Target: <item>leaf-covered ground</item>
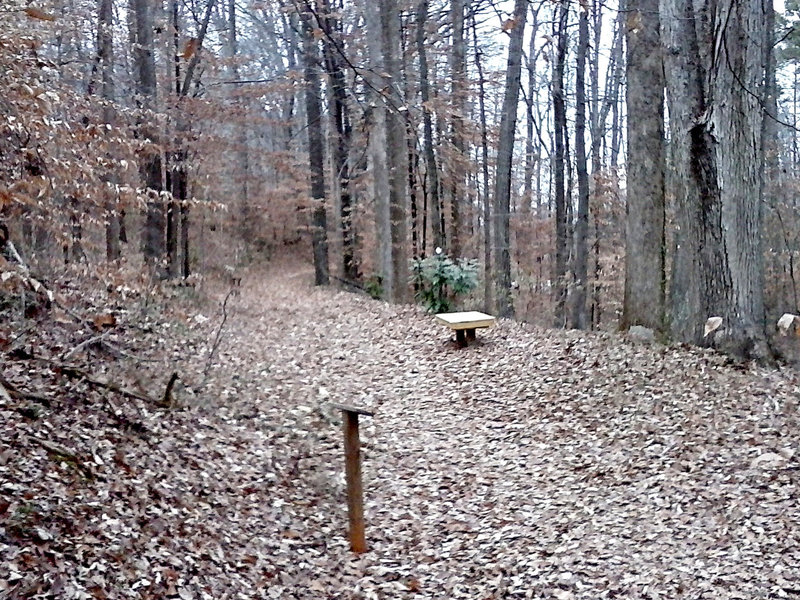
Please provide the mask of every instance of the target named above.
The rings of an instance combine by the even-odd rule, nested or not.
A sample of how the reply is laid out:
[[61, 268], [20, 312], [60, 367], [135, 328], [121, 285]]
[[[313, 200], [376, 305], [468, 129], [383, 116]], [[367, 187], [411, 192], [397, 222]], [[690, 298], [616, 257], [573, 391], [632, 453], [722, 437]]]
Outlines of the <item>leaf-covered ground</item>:
[[[51, 357], [46, 370], [25, 353], [2, 354], [4, 376], [16, 389], [51, 397], [50, 407], [15, 397], [0, 398], [0, 598], [277, 598], [595, 599], [604, 598], [800, 598], [800, 556], [798, 378], [795, 373], [734, 365], [712, 352], [634, 343], [619, 336], [543, 330], [508, 321], [478, 332], [478, 343], [458, 350], [447, 331], [417, 308], [386, 305], [355, 294], [313, 288], [307, 268], [245, 276], [241, 294], [228, 299], [225, 322], [205, 378], [204, 372], [220, 323], [223, 292], [195, 311], [126, 312], [100, 345], [128, 351], [95, 366], [95, 377], [141, 391], [144, 401], [66, 377]], [[355, 557], [347, 547], [340, 417], [333, 401], [374, 409], [376, 417], [362, 420], [368, 553]], [[164, 408], [145, 400], [159, 397], [173, 369], [181, 378], [175, 393], [179, 407]], [[92, 368], [90, 344], [69, 358]], [[72, 339], [89, 340], [93, 332], [78, 328]]]

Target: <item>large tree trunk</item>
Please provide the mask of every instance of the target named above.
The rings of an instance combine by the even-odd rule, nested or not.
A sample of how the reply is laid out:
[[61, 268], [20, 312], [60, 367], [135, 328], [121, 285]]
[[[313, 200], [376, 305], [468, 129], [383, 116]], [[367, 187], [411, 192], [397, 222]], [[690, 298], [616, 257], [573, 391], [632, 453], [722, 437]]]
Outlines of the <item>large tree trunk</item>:
[[665, 301], [665, 203], [664, 172], [665, 166], [663, 97], [664, 73], [660, 40], [658, 0], [628, 0], [627, 37], [627, 95], [628, 127], [626, 257], [625, 264], [626, 268], [623, 310], [621, 326], [624, 330], [637, 324], [661, 333], [664, 329]]
[[400, 43], [400, 34], [401, 22], [397, 0], [383, 0], [381, 4], [382, 14], [384, 54], [384, 64], [393, 84], [389, 89], [393, 107], [387, 114], [387, 152], [390, 162], [390, 204], [392, 259], [394, 274], [394, 286], [391, 297], [396, 303], [407, 300], [408, 282], [407, 201], [406, 177], [407, 143], [404, 116], [399, 109], [405, 104], [398, 87], [401, 80]]
[[511, 177], [518, 100], [520, 87], [524, 31], [527, 14], [527, 0], [515, 0], [514, 20], [511, 28], [503, 107], [501, 116], [494, 197], [495, 249], [495, 295], [498, 315], [502, 317], [513, 317], [514, 311], [511, 295], [510, 223]]
[[671, 292], [672, 332], [680, 341], [703, 343], [703, 325], [709, 316], [723, 317], [724, 328], [715, 333], [714, 344], [728, 353], [745, 358], [768, 358], [768, 349], [765, 341], [761, 237], [763, 177], [764, 78], [767, 54], [766, 0], [739, 2], [735, 0], [708, 1], [662, 0], [662, 30], [664, 39], [667, 92], [675, 173], [669, 180], [678, 203], [678, 232]]
[[[141, 162], [141, 172], [144, 185], [150, 198], [147, 203], [142, 239], [142, 248], [145, 259], [163, 277], [162, 263], [165, 252], [165, 209], [159, 195], [163, 187], [162, 178], [161, 152], [151, 148], [144, 151]], [[142, 108], [146, 110], [154, 108], [156, 97], [156, 68], [154, 52], [154, 39], [153, 35], [154, 25], [152, 1], [146, 0], [132, 0], [136, 24], [136, 42], [134, 46], [134, 58], [136, 69], [136, 86]], [[153, 147], [158, 140], [153, 126], [143, 126], [139, 128], [142, 138], [149, 140]]]
[[316, 38], [307, 13], [302, 16], [303, 30], [303, 47], [304, 69], [306, 87], [305, 102], [307, 122], [309, 163], [311, 178], [311, 204], [312, 248], [316, 285], [327, 285], [329, 280], [327, 229], [327, 217], [325, 201], [324, 158], [323, 154], [324, 142], [322, 130], [321, 90], [319, 72], [319, 55]]
[[395, 285], [392, 256], [389, 162], [387, 151], [387, 114], [386, 97], [380, 92], [389, 86], [384, 76], [385, 72], [382, 39], [381, 8], [378, 4], [368, 0], [364, 3], [370, 70], [368, 79], [371, 90], [371, 116], [369, 140], [374, 199], [377, 246], [377, 269], [380, 278], [382, 298], [392, 300]]

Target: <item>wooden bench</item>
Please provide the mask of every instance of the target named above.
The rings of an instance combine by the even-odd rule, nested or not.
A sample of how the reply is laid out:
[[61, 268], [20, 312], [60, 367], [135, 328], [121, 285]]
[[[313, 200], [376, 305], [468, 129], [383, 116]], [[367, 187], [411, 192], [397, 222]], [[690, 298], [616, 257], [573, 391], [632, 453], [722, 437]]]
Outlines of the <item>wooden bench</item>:
[[444, 313], [437, 314], [436, 318], [438, 322], [445, 325], [456, 332], [456, 340], [459, 346], [463, 348], [467, 346], [469, 341], [475, 340], [475, 332], [477, 328], [487, 328], [495, 325], [496, 317], [477, 311], [466, 311], [468, 312]]

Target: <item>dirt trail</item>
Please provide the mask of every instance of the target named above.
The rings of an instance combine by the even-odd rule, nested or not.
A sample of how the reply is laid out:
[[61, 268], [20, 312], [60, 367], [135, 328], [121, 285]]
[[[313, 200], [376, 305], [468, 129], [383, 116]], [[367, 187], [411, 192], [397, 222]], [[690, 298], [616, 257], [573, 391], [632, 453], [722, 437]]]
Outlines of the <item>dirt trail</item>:
[[[478, 343], [458, 350], [445, 329], [416, 307], [387, 305], [362, 296], [311, 287], [312, 271], [295, 266], [245, 278], [241, 294], [229, 302], [229, 315], [205, 391], [197, 397], [194, 408], [152, 419], [161, 436], [158, 442], [125, 441], [124, 462], [131, 469], [71, 492], [70, 505], [85, 508], [102, 499], [92, 516], [106, 536], [101, 549], [85, 539], [90, 530], [75, 532], [59, 554], [75, 571], [62, 585], [86, 588], [87, 577], [96, 576], [107, 597], [254, 598], [726, 598], [800, 597], [800, 512], [798, 508], [798, 383], [792, 374], [736, 367], [710, 352], [634, 344], [616, 336], [547, 331], [508, 321], [478, 332]], [[355, 404], [377, 412], [362, 425], [368, 553], [356, 558], [347, 549], [339, 417], [331, 402]], [[208, 348], [188, 361], [198, 371]], [[101, 459], [113, 451], [101, 444], [91, 452]], [[101, 573], [86, 557], [105, 567]]]

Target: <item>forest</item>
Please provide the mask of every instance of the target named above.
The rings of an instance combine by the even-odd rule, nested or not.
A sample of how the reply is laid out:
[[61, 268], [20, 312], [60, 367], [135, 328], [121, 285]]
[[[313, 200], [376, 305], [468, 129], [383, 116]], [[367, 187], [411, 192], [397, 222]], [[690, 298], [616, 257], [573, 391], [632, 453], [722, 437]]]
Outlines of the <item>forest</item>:
[[[389, 301], [410, 301], [416, 289], [409, 282], [409, 260], [423, 260], [440, 247], [448, 258], [477, 261], [479, 282], [468, 302], [503, 316], [563, 328], [614, 330], [642, 325], [661, 339], [715, 346], [743, 358], [767, 359], [783, 352], [771, 342], [779, 316], [797, 312], [795, 175], [797, 160], [796, 5], [789, 0], [777, 14], [769, 2], [729, 2], [700, 7], [682, 1], [564, 2], [291, 2], [80, 2], [5, 4], [2, 49], [3, 75], [2, 220], [21, 261], [45, 275], [81, 264], [106, 271], [126, 266], [156, 280], [179, 280], [258, 263], [288, 251], [311, 257], [318, 283], [365, 291]], [[713, 316], [725, 322], [713, 336], [704, 335], [704, 323]]]
[[[0, 5], [0, 598], [348, 598], [587, 598], [800, 598], [800, 513], [798, 506], [800, 303], [795, 272], [800, 254], [800, 138], [800, 2], [794, 0], [337, 0], [4, 0]], [[361, 409], [367, 551], [353, 551], [348, 540], [340, 405]], [[430, 313], [475, 309], [497, 316], [497, 323], [460, 348]]]

